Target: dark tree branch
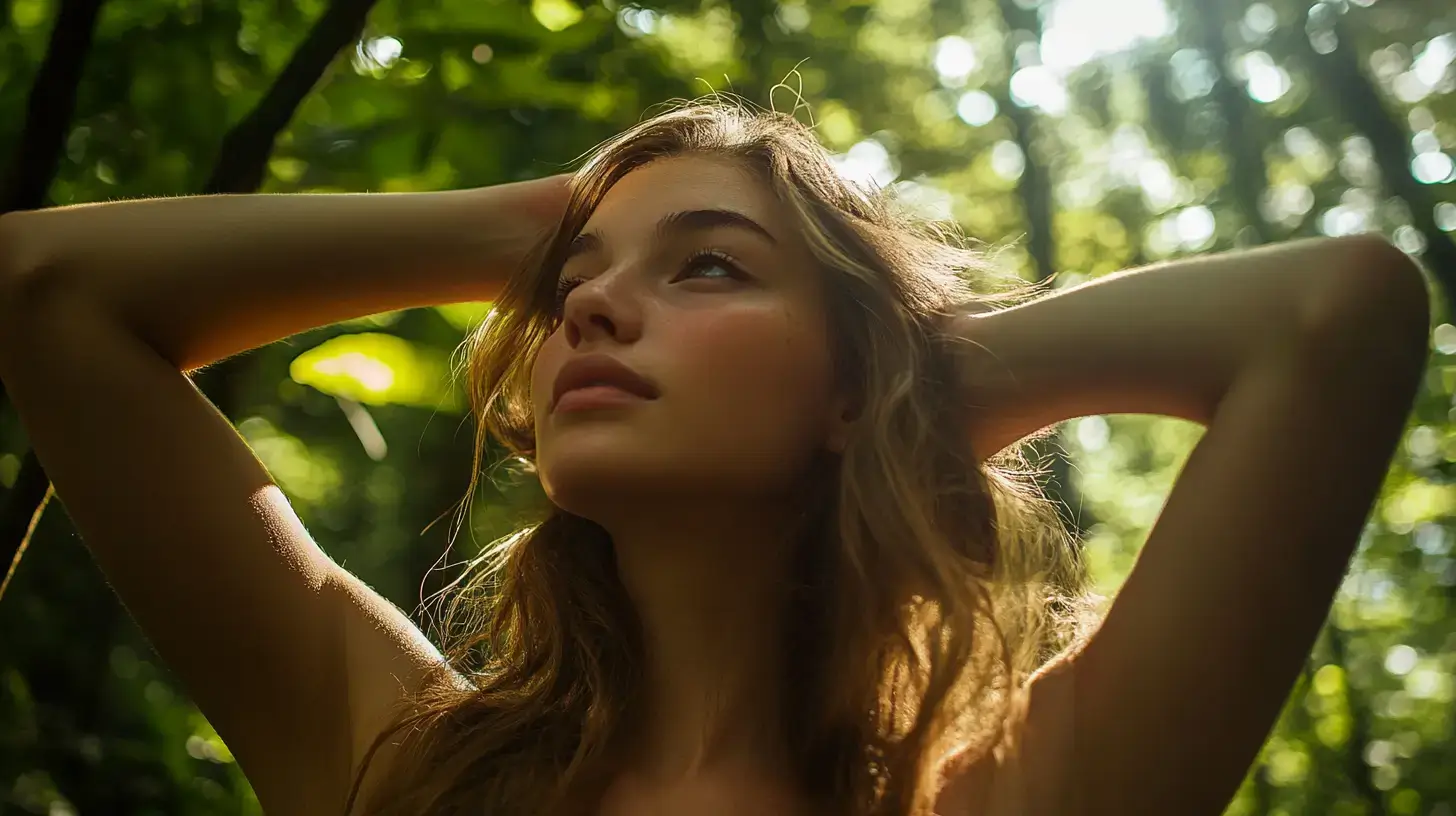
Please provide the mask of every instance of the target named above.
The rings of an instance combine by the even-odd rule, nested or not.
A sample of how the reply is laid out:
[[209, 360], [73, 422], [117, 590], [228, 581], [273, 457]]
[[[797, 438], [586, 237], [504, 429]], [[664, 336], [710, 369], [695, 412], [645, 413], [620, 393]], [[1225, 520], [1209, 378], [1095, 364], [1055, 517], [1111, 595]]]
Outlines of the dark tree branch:
[[1410, 169], [1413, 158], [1409, 136], [1404, 126], [1391, 115], [1378, 89], [1362, 69], [1351, 32], [1344, 23], [1337, 23], [1335, 29], [1338, 46], [1328, 54], [1321, 54], [1311, 48], [1307, 37], [1298, 37], [1324, 86], [1327, 96], [1350, 123], [1369, 140], [1387, 189], [1404, 200], [1410, 208], [1414, 226], [1423, 234], [1427, 242], [1424, 260], [1448, 299], [1456, 298], [1456, 241], [1435, 224], [1434, 209], [1437, 202], [1429, 187], [1415, 180]]
[[252, 192], [261, 186], [275, 141], [304, 99], [318, 82], [339, 51], [359, 37], [368, 14], [377, 0], [336, 0], [320, 17], [265, 95], [254, 109], [230, 130], [223, 140], [212, 172], [201, 191], [206, 194]]
[[772, 107], [772, 88], [784, 78], [771, 75], [774, 56], [771, 44], [778, 33], [774, 19], [779, 4], [765, 0], [740, 0], [732, 5], [745, 30], [752, 30], [756, 26], [764, 35], [746, 38], [743, 44], [745, 51], [744, 57], [747, 64], [756, 100]]
[[[42, 206], [54, 176], [65, 141], [67, 128], [72, 117], [83, 67], [91, 48], [95, 27], [103, 0], [65, 0], [60, 7], [45, 55], [27, 98], [24, 128], [0, 194], [0, 215], [11, 211], [35, 209]], [[0, 410], [4, 407], [6, 399], [4, 384], [0, 381]]]
[[[268, 160], [277, 137], [342, 48], [358, 37], [375, 0], [338, 0], [324, 12], [257, 106], [225, 135], [211, 174], [204, 186], [203, 193], [241, 193], [254, 191], [262, 184]], [[33, 452], [27, 452], [14, 488], [8, 492], [0, 514], [0, 563], [9, 563], [7, 576], [14, 573], [50, 491], [49, 480]], [[234, 358], [209, 369], [200, 378], [204, 390], [226, 416], [236, 412], [240, 358]]]
[[25, 124], [0, 199], [0, 213], [38, 208], [43, 205], [46, 193], [54, 177], [74, 109], [83, 67], [90, 50], [102, 0], [63, 0], [52, 30], [48, 47], [27, 99]]
[[[1014, 103], [1010, 97], [1009, 87], [1003, 92], [997, 91], [998, 104], [1011, 120], [1015, 130], [1014, 140], [1024, 155], [1024, 167], [1018, 188], [1027, 224], [1029, 252], [1035, 265], [1035, 277], [1039, 282], [1056, 272], [1052, 222], [1053, 218], [1050, 175], [1036, 148], [1037, 123], [1033, 112]], [[1014, 42], [1016, 32], [1027, 32], [1039, 43], [1042, 38], [1042, 27], [1038, 8], [1025, 8], [1013, 0], [1000, 0], [999, 5], [1009, 36], [1008, 42]], [[1013, 56], [1008, 53], [1008, 71], [1014, 71]]]
[[1259, 199], [1268, 184], [1267, 170], [1262, 151], [1263, 140], [1259, 138], [1255, 130], [1260, 122], [1247, 97], [1229, 74], [1229, 51], [1226, 38], [1226, 4], [1194, 0], [1182, 7], [1193, 16], [1184, 30], [1205, 49], [1211, 63], [1216, 66], [1218, 76], [1213, 92], [1224, 122], [1224, 137], [1231, 159], [1231, 187], [1235, 200], [1247, 227], [1253, 230], [1258, 244], [1267, 243], [1271, 237], [1260, 210]]

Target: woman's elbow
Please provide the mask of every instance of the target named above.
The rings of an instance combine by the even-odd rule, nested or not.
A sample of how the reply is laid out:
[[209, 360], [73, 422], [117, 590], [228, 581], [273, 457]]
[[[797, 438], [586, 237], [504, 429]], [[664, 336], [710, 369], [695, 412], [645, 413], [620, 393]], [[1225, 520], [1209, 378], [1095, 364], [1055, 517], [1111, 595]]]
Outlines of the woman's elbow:
[[1379, 326], [1406, 335], [1412, 344], [1424, 350], [1428, 341], [1431, 299], [1424, 273], [1413, 259], [1380, 235], [1368, 234], [1330, 239], [1329, 246], [1332, 251], [1329, 274], [1321, 275], [1326, 283], [1308, 302], [1305, 314], [1307, 326], [1317, 333], [1337, 332], [1348, 333]]
[[27, 313], [40, 302], [65, 287], [68, 276], [42, 250], [34, 234], [33, 214], [29, 212], [12, 212], [0, 215], [0, 312], [13, 317]]

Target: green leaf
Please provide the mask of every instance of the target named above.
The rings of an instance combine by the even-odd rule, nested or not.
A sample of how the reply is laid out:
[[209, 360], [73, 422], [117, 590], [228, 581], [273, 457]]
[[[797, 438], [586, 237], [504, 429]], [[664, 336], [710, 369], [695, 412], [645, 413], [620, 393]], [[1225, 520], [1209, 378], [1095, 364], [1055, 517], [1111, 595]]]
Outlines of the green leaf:
[[463, 302], [436, 306], [435, 310], [449, 323], [456, 328], [465, 331], [472, 329], [488, 314], [493, 304], [488, 302]]
[[458, 396], [450, 386], [448, 361], [441, 353], [418, 346], [392, 334], [374, 333], [356, 333], [335, 337], [301, 354], [291, 362], [289, 370], [293, 380], [328, 394], [374, 405], [396, 404], [458, 411]]
[[37, 27], [46, 21], [51, 15], [52, 3], [45, 0], [14, 0], [10, 9], [11, 19], [18, 28], [25, 29]]
[[561, 31], [577, 23], [583, 16], [582, 9], [570, 0], [533, 0], [531, 7], [533, 16], [546, 28], [554, 32]]

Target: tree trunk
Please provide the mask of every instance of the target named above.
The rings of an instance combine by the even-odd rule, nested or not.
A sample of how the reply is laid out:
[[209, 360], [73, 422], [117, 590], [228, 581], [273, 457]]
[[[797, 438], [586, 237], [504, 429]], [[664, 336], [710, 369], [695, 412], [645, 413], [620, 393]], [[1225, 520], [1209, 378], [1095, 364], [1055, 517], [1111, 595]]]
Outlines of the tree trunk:
[[1310, 47], [1308, 37], [1298, 37], [1322, 87], [1325, 99], [1370, 141], [1385, 185], [1390, 192], [1402, 198], [1410, 208], [1413, 226], [1423, 234], [1427, 243], [1424, 260], [1450, 303], [1456, 295], [1456, 241], [1435, 224], [1434, 211], [1437, 200], [1430, 187], [1415, 180], [1411, 171], [1412, 151], [1407, 128], [1389, 112], [1378, 89], [1361, 67], [1354, 40], [1348, 27], [1340, 22], [1335, 28], [1338, 46], [1328, 54], [1321, 54]]
[[42, 206], [63, 150], [85, 61], [90, 51], [102, 0], [63, 0], [52, 29], [46, 53], [27, 98], [25, 124], [0, 197], [0, 214], [12, 211], [34, 209]]
[[1371, 775], [1371, 769], [1364, 760], [1364, 750], [1370, 739], [1370, 715], [1364, 701], [1349, 681], [1347, 643], [1347, 634], [1333, 622], [1326, 625], [1333, 659], [1346, 673], [1345, 689], [1347, 706], [1351, 720], [1351, 729], [1344, 757], [1344, 769], [1350, 783], [1367, 807], [1369, 816], [1386, 816], [1383, 793], [1375, 785]]
[[[1013, 54], [1007, 54], [1008, 88], [997, 89], [998, 104], [1014, 125], [1016, 143], [1024, 157], [1024, 167], [1017, 190], [1026, 221], [1028, 250], [1032, 260], [1035, 280], [1044, 280], [1056, 271], [1051, 180], [1048, 164], [1044, 162], [1037, 145], [1037, 125], [1035, 112], [1013, 103], [1009, 89], [1009, 73], [1015, 69]], [[1082, 500], [1072, 475], [1071, 464], [1060, 433], [1034, 443], [1029, 454], [1037, 461], [1048, 460], [1047, 474], [1042, 486], [1073, 534], [1080, 538], [1091, 524], [1085, 518]], [[1042, 35], [1041, 20], [1037, 8], [1024, 8], [1015, 0], [998, 0], [1008, 34], [1025, 31], [1040, 42]], [[1008, 36], [1007, 43], [1016, 41], [1016, 36]]]
[[1262, 216], [1259, 201], [1268, 184], [1267, 170], [1262, 152], [1262, 123], [1247, 96], [1228, 72], [1229, 53], [1226, 36], [1227, 21], [1225, 12], [1229, 4], [1193, 0], [1184, 4], [1185, 34], [1202, 47], [1217, 70], [1217, 78], [1213, 92], [1224, 122], [1223, 140], [1231, 159], [1231, 188], [1245, 227], [1252, 231], [1256, 244], [1266, 243], [1272, 238]]

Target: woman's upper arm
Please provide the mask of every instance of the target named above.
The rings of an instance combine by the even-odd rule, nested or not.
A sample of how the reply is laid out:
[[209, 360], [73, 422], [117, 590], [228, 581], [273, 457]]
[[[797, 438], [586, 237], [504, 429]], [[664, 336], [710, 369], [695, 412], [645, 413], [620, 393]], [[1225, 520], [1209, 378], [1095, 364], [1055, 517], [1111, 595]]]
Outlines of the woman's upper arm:
[[[317, 546], [267, 472], [229, 423], [178, 370], [118, 325], [73, 282], [32, 278], [20, 285], [0, 279], [0, 373], [37, 454], [81, 536], [131, 615], [235, 754], [269, 813], [328, 812], [340, 804], [364, 729], [373, 726], [439, 656], [402, 613], [339, 567]], [[389, 671], [390, 677], [363, 676], [372, 671]]]
[[1071, 731], [1076, 813], [1221, 813], [1270, 730], [1325, 616], [1386, 473], [1423, 370], [1428, 306], [1416, 269], [1388, 245], [1362, 258], [1370, 274], [1353, 277], [1347, 298], [1319, 305], [1324, 315], [1301, 339], [1250, 364], [1234, 382], [1184, 468], [1132, 571], [1100, 628], [1061, 673], [1047, 675], [1071, 689], [1071, 713], [1055, 718]]

